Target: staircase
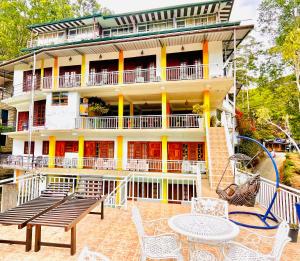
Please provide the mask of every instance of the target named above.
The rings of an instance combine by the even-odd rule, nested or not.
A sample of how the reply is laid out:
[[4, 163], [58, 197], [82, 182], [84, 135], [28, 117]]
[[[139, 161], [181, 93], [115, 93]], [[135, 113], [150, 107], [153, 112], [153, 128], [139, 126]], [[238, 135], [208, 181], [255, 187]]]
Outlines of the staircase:
[[[216, 189], [219, 181], [225, 169], [228, 162], [228, 159], [230, 155], [227, 144], [226, 138], [225, 127], [210, 127], [209, 130], [208, 140], [210, 149], [209, 157], [210, 165], [209, 163], [210, 171], [211, 182], [212, 189]], [[232, 183], [233, 183], [233, 175], [231, 165], [229, 165], [221, 183], [220, 188], [224, 188]]]

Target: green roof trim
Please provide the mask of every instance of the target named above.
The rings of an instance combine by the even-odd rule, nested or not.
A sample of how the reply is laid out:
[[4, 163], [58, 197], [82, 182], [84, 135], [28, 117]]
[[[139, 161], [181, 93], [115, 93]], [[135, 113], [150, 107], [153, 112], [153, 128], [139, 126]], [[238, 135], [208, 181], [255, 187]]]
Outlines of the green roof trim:
[[27, 48], [21, 49], [22, 52], [39, 50], [45, 48], [49, 49], [48, 48], [72, 45], [87, 43], [96, 42], [102, 42], [112, 40], [126, 39], [133, 38], [141, 37], [145, 36], [158, 35], [171, 33], [182, 32], [187, 32], [195, 30], [205, 29], [216, 28], [228, 27], [232, 26], [236, 26], [240, 25], [240, 22], [225, 22], [221, 23], [202, 26], [197, 26], [186, 28], [180, 28], [170, 29], [162, 31], [152, 32], [138, 33], [127, 35], [111, 37], [100, 38], [94, 39], [85, 40], [73, 42], [72, 43], [68, 42], [60, 44], [44, 46], [37, 47], [31, 48]]
[[61, 20], [54, 21], [50, 22], [35, 24], [27, 26], [27, 28], [33, 29], [36, 28], [44, 26], [47, 26], [62, 23], [68, 22], [72, 22], [82, 20], [89, 19], [97, 17], [102, 17], [102, 14], [100, 13], [94, 13], [96, 14], [81, 17], [73, 18], [68, 18]]
[[170, 10], [174, 10], [180, 8], [190, 7], [199, 6], [210, 4], [218, 3], [231, 2], [232, 2], [233, 4], [234, 0], [213, 0], [209, 1], [196, 3], [184, 4], [180, 5], [170, 6], [159, 8], [144, 10], [140, 11], [123, 13], [119, 14], [103, 16], [103, 19], [115, 18], [123, 16], [132, 15], [149, 13], [153, 12], [157, 12]]

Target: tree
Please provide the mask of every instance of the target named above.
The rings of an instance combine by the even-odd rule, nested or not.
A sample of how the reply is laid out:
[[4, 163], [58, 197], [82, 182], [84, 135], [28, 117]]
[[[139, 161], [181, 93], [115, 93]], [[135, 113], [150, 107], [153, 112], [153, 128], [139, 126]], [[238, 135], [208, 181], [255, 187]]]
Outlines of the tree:
[[84, 16], [93, 14], [98, 13], [101, 11], [101, 6], [98, 2], [97, 0], [74, 0], [73, 5], [73, 9], [76, 16]]

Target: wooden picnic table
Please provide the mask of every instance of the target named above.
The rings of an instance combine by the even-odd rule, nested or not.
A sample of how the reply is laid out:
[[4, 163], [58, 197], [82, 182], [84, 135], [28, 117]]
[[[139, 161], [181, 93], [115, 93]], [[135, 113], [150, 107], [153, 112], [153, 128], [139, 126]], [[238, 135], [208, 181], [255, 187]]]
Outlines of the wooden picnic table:
[[[36, 227], [35, 232], [35, 246], [34, 248], [35, 252], [38, 252], [42, 246], [48, 246], [70, 248], [71, 255], [74, 255], [76, 252], [76, 226], [84, 217], [90, 213], [95, 214], [92, 210], [101, 203], [101, 219], [105, 218], [104, 217], [104, 204], [105, 196], [100, 199], [90, 198], [80, 198], [72, 197], [74, 198], [69, 198], [64, 202], [58, 206], [43, 214], [34, 219], [27, 224], [32, 230], [33, 225]], [[60, 227], [65, 229], [65, 233], [71, 230], [71, 240], [70, 244], [57, 243], [49, 242], [43, 242], [41, 239], [42, 233], [41, 226], [56, 227]]]

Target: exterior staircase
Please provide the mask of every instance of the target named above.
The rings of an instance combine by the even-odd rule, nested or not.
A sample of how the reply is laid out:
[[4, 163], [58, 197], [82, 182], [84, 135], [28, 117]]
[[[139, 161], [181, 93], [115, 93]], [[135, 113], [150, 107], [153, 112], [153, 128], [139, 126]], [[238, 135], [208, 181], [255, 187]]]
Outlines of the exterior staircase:
[[[230, 155], [227, 144], [226, 138], [225, 127], [209, 127], [209, 136], [208, 140], [210, 149], [209, 157], [209, 161], [211, 182], [212, 189], [216, 189], [217, 186], [220, 180], [228, 162], [228, 159]], [[224, 176], [222, 181], [220, 185], [221, 188], [224, 188], [232, 183], [234, 179], [231, 165], [229, 165]]]

